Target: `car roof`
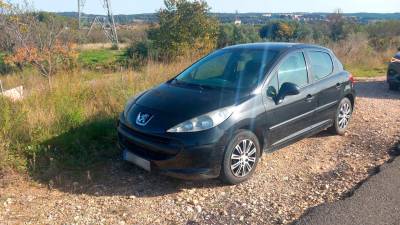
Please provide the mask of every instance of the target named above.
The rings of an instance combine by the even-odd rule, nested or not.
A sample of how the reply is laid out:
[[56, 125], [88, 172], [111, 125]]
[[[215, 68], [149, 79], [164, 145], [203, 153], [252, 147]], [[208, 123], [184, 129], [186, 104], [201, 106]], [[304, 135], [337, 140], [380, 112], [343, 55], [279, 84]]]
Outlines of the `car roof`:
[[312, 48], [316, 48], [330, 51], [330, 50], [324, 47], [316, 45], [299, 43], [279, 42], [265, 42], [261, 43], [257, 43], [243, 44], [235, 45], [224, 48], [225, 49], [245, 49], [243, 48], [250, 49], [266, 49], [279, 51], [281, 52], [287, 50], [293, 49]]

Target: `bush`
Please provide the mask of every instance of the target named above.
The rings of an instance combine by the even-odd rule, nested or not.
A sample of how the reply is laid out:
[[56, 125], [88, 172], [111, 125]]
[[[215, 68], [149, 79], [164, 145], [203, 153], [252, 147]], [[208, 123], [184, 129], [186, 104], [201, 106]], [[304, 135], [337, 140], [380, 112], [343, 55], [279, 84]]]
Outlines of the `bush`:
[[153, 42], [149, 40], [144, 40], [146, 41], [142, 41], [132, 44], [125, 52], [124, 58], [125, 62], [125, 66], [130, 67], [137, 69], [138, 69], [145, 65], [149, 59], [157, 59], [158, 57], [158, 52], [156, 48], [154, 47]]
[[154, 47], [159, 53], [159, 58], [167, 61], [186, 54], [199, 55], [203, 55], [214, 49], [216, 46], [218, 27], [218, 21], [214, 18], [209, 16], [209, 7], [205, 1], [172, 0], [166, 0], [165, 3], [166, 8], [161, 10], [158, 12], [159, 22], [159, 26], [151, 28], [148, 33], [148, 37], [153, 43]]
[[301, 41], [306, 39], [310, 37], [312, 33], [312, 31], [306, 24], [295, 21], [289, 21], [279, 20], [277, 21], [272, 21], [270, 22], [259, 30], [260, 37], [267, 40], [276, 41]]
[[218, 34], [218, 40], [217, 42], [218, 48], [226, 47], [226, 46], [244, 43], [252, 43], [261, 41], [261, 39], [258, 33], [258, 31], [255, 26], [249, 25], [245, 25], [237, 26], [233, 24], [225, 24], [220, 26]]
[[0, 74], [7, 74], [13, 72], [15, 68], [10, 65], [5, 63], [4, 61], [5, 53], [1, 53], [0, 51]]

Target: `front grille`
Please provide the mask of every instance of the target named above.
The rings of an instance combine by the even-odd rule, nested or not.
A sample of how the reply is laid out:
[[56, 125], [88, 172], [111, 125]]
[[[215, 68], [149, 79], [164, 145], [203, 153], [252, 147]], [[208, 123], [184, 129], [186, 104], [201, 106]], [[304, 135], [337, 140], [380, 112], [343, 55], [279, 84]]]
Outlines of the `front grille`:
[[167, 138], [161, 137], [156, 136], [152, 135], [145, 134], [134, 130], [127, 126], [122, 123], [120, 123], [120, 127], [126, 132], [136, 137], [138, 137], [144, 140], [146, 140], [155, 143], [166, 144], [170, 144], [171, 140]]
[[138, 144], [126, 137], [120, 133], [118, 134], [119, 138], [119, 142], [122, 148], [126, 149], [131, 152], [143, 158], [150, 160], [165, 160], [174, 156], [178, 153], [181, 148], [181, 146], [177, 141], [167, 138], [150, 135], [139, 132], [132, 129], [121, 123], [120, 124], [120, 128], [127, 134], [145, 141], [162, 146], [164, 146], [170, 149], [176, 150], [175, 154], [167, 152], [163, 152], [157, 151], [153, 149], [144, 147]]
[[169, 158], [173, 157], [173, 155], [164, 153], [156, 152], [150, 149], [146, 149], [138, 145], [119, 134], [119, 140], [121, 147], [122, 147], [138, 156], [148, 160], [165, 160]]

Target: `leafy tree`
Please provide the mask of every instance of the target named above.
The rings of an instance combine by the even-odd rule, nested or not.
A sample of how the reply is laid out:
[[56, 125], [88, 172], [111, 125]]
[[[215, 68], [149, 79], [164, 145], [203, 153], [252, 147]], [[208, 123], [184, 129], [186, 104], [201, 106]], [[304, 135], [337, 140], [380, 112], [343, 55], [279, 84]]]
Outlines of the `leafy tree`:
[[165, 0], [165, 9], [161, 9], [158, 13], [159, 22], [159, 26], [151, 28], [148, 33], [148, 37], [153, 43], [155, 48], [157, 48], [162, 59], [173, 58], [183, 55], [189, 52], [194, 52], [199, 54], [203, 54], [215, 48], [217, 43], [218, 23], [216, 19], [208, 15], [209, 11], [209, 7], [205, 1], [201, 0], [190, 1], [186, 0]]
[[42, 75], [47, 78], [50, 84], [52, 75], [59, 69], [68, 67], [74, 64], [77, 54], [75, 51], [75, 47], [68, 39], [68, 35], [65, 35], [66, 27], [64, 23], [60, 22], [59, 17], [53, 14], [48, 14], [44, 17], [32, 10], [27, 4], [23, 6], [10, 6], [6, 9], [2, 11], [1, 17], [3, 21], [0, 25], [3, 32], [5, 32], [10, 39], [12, 48], [10, 49], [10, 53], [6, 56], [4, 61], [10, 64], [15, 65], [22, 69], [26, 65], [31, 65], [37, 68]]
[[312, 31], [308, 28], [305, 24], [294, 21], [286, 21], [280, 20], [278, 21], [272, 21], [267, 24], [260, 29], [259, 34], [261, 38], [274, 41], [300, 41], [305, 39], [310, 36]]
[[233, 24], [225, 24], [220, 26], [218, 37], [218, 47], [220, 48], [232, 45], [244, 43], [252, 43], [257, 42], [261, 40], [255, 27], [251, 25], [245, 25], [237, 26]]
[[338, 41], [346, 39], [351, 33], [356, 33], [357, 31], [356, 29], [357, 27], [355, 23], [345, 18], [344, 17], [340, 9], [337, 10], [337, 11], [333, 13], [328, 16], [328, 24], [330, 31], [330, 38], [334, 41]]

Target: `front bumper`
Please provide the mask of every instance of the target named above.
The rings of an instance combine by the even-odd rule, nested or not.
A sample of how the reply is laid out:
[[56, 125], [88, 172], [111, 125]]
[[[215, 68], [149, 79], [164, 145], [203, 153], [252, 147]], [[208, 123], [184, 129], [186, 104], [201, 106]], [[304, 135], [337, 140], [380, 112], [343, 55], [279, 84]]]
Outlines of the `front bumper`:
[[389, 66], [387, 74], [387, 79], [388, 83], [391, 83], [400, 85], [400, 63], [391, 63]]
[[219, 176], [221, 168], [221, 163], [227, 140], [225, 133], [218, 127], [205, 131], [193, 133], [181, 133], [148, 134], [140, 131], [127, 125], [125, 121], [121, 115], [118, 126], [118, 134], [119, 146], [123, 151], [127, 151], [141, 158], [150, 162], [150, 170], [159, 172], [169, 176], [185, 179], [204, 179], [215, 178]]

